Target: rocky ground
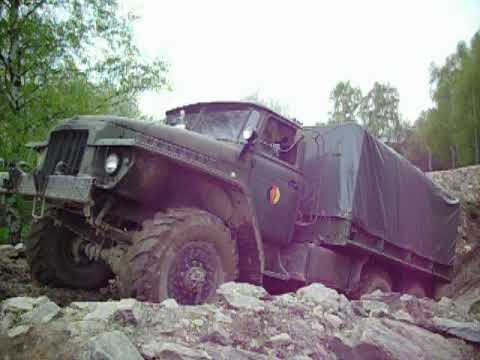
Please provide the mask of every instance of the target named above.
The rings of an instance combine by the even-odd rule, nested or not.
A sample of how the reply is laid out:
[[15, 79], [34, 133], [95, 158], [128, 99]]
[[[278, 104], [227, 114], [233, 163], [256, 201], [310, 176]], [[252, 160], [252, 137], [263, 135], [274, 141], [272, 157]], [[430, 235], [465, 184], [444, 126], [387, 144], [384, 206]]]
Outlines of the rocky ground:
[[20, 297], [7, 299], [1, 304], [0, 349], [4, 359], [73, 359], [77, 360], [184, 359], [290, 359], [294, 360], [321, 359], [480, 359], [480, 324], [477, 318], [457, 307], [454, 302], [446, 298], [438, 302], [406, 295], [374, 293], [357, 301], [350, 301], [335, 291], [316, 283], [292, 293], [279, 296], [270, 296], [264, 289], [246, 284], [226, 283], [219, 289], [216, 303], [199, 306], [180, 306], [173, 300], [169, 299], [160, 304], [142, 303], [132, 299], [104, 302], [74, 302], [62, 309], [46, 297]]
[[263, 289], [245, 284], [225, 284], [219, 289], [216, 303], [193, 307], [177, 305], [172, 299], [159, 304], [140, 303], [132, 299], [119, 300], [114, 283], [99, 292], [77, 291], [44, 287], [31, 282], [22, 246], [0, 246], [0, 360], [21, 359], [94, 359], [98, 360], [123, 359], [396, 359], [480, 359], [480, 166], [429, 174], [434, 182], [461, 201], [462, 219], [457, 249], [456, 275], [452, 284], [443, 288], [439, 295], [448, 296], [436, 301], [397, 294], [373, 294], [356, 301], [350, 301], [335, 291], [318, 284], [311, 285], [296, 292], [279, 296], [270, 296]]

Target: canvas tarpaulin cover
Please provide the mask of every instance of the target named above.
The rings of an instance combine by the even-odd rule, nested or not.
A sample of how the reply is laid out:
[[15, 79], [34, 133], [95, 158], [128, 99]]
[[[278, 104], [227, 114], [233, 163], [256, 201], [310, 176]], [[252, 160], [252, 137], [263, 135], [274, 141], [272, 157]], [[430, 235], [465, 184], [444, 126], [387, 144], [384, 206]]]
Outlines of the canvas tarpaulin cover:
[[304, 170], [306, 186], [300, 209], [306, 214], [347, 219], [361, 229], [372, 235], [418, 255], [445, 265], [453, 265], [457, 232], [459, 220], [459, 203], [435, 186], [428, 177], [389, 147], [379, 141], [358, 125], [352, 124], [336, 125], [305, 128], [306, 149]]

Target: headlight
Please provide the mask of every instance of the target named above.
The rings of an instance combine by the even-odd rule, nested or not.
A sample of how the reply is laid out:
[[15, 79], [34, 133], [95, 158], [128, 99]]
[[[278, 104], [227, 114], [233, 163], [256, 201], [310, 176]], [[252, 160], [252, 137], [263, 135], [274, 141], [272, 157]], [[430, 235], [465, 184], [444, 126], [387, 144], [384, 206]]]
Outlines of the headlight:
[[118, 155], [114, 153], [111, 154], [107, 156], [105, 163], [105, 170], [107, 174], [111, 175], [115, 173], [118, 169], [120, 164], [120, 159]]

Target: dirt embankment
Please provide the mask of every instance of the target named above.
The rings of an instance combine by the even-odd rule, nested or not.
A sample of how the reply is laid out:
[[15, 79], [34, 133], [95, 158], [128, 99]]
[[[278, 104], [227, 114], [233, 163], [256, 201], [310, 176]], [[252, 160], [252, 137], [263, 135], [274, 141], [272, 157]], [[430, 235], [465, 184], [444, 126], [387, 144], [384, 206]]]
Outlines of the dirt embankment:
[[457, 256], [455, 266], [455, 277], [451, 284], [440, 291], [439, 295], [448, 296], [467, 307], [473, 307], [472, 311], [477, 311], [480, 313], [480, 253], [480, 166], [472, 166], [468, 167], [445, 171], [430, 173], [429, 175], [434, 182], [450, 195], [460, 200], [461, 208], [461, 219], [459, 229], [459, 235], [456, 248]]
[[[480, 166], [471, 166], [452, 170], [435, 172], [428, 174], [432, 181], [450, 195], [460, 200], [461, 208], [461, 223], [459, 229], [459, 238], [457, 242], [457, 254], [463, 255], [480, 245]], [[459, 258], [460, 262], [463, 259]]]

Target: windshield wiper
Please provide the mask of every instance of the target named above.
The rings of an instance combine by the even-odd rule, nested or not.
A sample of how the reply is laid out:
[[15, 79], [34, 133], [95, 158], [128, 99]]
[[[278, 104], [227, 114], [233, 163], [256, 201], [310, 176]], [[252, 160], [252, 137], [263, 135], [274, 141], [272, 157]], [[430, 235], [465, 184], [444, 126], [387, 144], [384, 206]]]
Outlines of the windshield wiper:
[[215, 140], [219, 141], [223, 141], [233, 143], [238, 143], [234, 140], [229, 138], [215, 138]]

